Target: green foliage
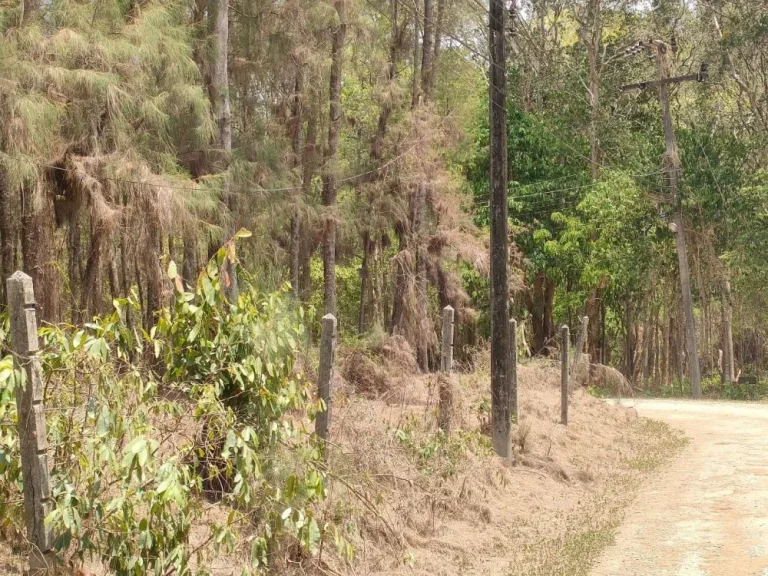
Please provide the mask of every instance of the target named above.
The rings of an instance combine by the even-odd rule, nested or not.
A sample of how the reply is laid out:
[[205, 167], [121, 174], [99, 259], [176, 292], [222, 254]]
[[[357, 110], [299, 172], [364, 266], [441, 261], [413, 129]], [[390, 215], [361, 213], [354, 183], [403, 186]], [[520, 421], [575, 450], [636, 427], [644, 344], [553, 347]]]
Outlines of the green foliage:
[[[344, 334], [356, 333], [359, 310], [360, 292], [360, 273], [361, 261], [360, 257], [355, 257], [344, 263], [336, 263], [337, 316], [339, 333]], [[312, 296], [309, 302], [311, 308], [317, 311], [317, 317], [313, 325], [319, 331], [320, 320], [323, 308], [323, 266], [321, 258], [313, 258], [310, 263], [311, 281], [313, 289]], [[319, 332], [312, 336], [319, 338]]]
[[20, 455], [16, 423], [17, 419], [15, 392], [16, 385], [20, 380], [20, 374], [14, 370], [13, 357], [9, 354], [8, 346], [9, 329], [7, 313], [2, 312], [0, 316], [0, 501], [8, 503], [0, 508], [0, 529], [6, 529], [15, 517], [19, 515], [22, 503], [19, 497], [21, 476]]
[[478, 430], [468, 430], [460, 429], [455, 431], [450, 435], [446, 435], [442, 430], [432, 431], [425, 430], [422, 422], [413, 415], [406, 420], [402, 426], [394, 431], [395, 438], [399, 441], [409, 456], [424, 475], [448, 478], [456, 474], [460, 469], [465, 460], [467, 451], [480, 455], [489, 456], [492, 452], [490, 439]]
[[[756, 401], [768, 398], [768, 379], [759, 379], [756, 384], [740, 384], [736, 382], [726, 384], [718, 373], [702, 378], [701, 383], [702, 394], [703, 398], [737, 401]], [[663, 387], [660, 391], [660, 396], [668, 398], [683, 398], [690, 397], [691, 391], [690, 381], [686, 379], [682, 382], [676, 378], [668, 387]]]
[[231, 282], [224, 269], [227, 259], [234, 260], [234, 253], [223, 246], [200, 274], [192, 291], [180, 289], [175, 263], [170, 262], [168, 277], [176, 282], [174, 310], [164, 310], [157, 323], [158, 349], [164, 354], [166, 367], [165, 381], [178, 384], [194, 400], [201, 402], [223, 401], [236, 411], [241, 420], [255, 423], [262, 442], [272, 444], [278, 431], [275, 424], [285, 412], [302, 406], [307, 398], [306, 385], [293, 374], [293, 359], [303, 335], [303, 309], [294, 307], [286, 296], [290, 288], [286, 286], [278, 293], [263, 296], [251, 288], [244, 270], [238, 267], [238, 277], [245, 278], [244, 287], [235, 303], [227, 302], [222, 288]]
[[[134, 298], [115, 300], [112, 312], [80, 328], [64, 325], [42, 328], [42, 363], [46, 380], [46, 414], [52, 453], [52, 492], [56, 505], [45, 521], [55, 534], [55, 548], [83, 560], [94, 558], [119, 576], [178, 573], [208, 575], [211, 560], [220, 555], [243, 558], [242, 574], [260, 573], [272, 562], [275, 545], [288, 537], [309, 552], [316, 550], [328, 527], [317, 522], [311, 505], [325, 497], [324, 473], [316, 466], [320, 453], [295, 415], [297, 410], [313, 411], [304, 381], [293, 373], [293, 360], [301, 330], [302, 314], [282, 292], [266, 295], [258, 293], [239, 269], [242, 290], [237, 302], [228, 303], [222, 291], [222, 267], [231, 253], [224, 247], [201, 273], [192, 291], [184, 290], [171, 263], [168, 273], [177, 286], [174, 308], [162, 310], [156, 331], [146, 333], [130, 330], [124, 320], [126, 310], [138, 307]], [[21, 493], [13, 395], [14, 375], [10, 356], [0, 359], [0, 498], [17, 503]], [[3, 506], [0, 524], [21, 526], [20, 506]], [[160, 361], [164, 376], [161, 383], [144, 366]], [[190, 540], [193, 529], [206, 535], [202, 544], [193, 546]], [[0, 330], [0, 345], [4, 342], [6, 330]], [[216, 504], [204, 503], [214, 495]]]

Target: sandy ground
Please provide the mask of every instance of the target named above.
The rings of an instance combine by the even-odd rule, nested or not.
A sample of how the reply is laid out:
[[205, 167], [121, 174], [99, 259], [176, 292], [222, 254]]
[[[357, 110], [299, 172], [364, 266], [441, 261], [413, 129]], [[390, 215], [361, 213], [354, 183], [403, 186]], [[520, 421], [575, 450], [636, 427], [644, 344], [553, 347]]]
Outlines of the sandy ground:
[[664, 421], [685, 431], [691, 440], [684, 452], [671, 466], [644, 487], [628, 511], [613, 546], [605, 551], [592, 572], [592, 576], [665, 576], [768, 576], [768, 405], [658, 400], [624, 401], [635, 407], [640, 415]]

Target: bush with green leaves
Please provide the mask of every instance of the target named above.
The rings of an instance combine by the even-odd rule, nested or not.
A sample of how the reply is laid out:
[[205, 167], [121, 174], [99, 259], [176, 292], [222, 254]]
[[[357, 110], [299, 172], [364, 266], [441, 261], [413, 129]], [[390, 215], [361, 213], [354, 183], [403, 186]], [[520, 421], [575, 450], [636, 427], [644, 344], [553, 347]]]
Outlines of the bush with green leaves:
[[0, 500], [3, 504], [0, 508], [0, 530], [5, 531], [11, 523], [13, 518], [18, 515], [21, 506], [20, 491], [20, 484], [21, 470], [19, 457], [20, 453], [16, 425], [17, 418], [14, 388], [15, 376], [13, 360], [8, 347], [9, 342], [8, 315], [0, 312]]
[[[129, 308], [137, 309], [136, 297], [114, 300], [114, 311], [82, 327], [50, 326], [40, 329], [54, 506], [45, 521], [54, 533], [56, 549], [77, 561], [95, 560], [118, 575], [173, 574], [210, 574], [213, 559], [225, 554], [227, 563], [241, 565], [243, 574], [261, 574], [288, 546], [308, 554], [317, 549], [328, 527], [318, 524], [312, 505], [325, 497], [324, 475], [318, 466], [320, 450], [305, 430], [305, 415], [314, 411], [305, 382], [293, 370], [295, 352], [302, 337], [302, 312], [282, 293], [263, 295], [254, 290], [244, 271], [238, 269], [242, 289], [237, 302], [228, 302], [223, 295], [221, 270], [226, 258], [234, 258], [232, 246], [221, 250], [200, 274], [193, 289], [185, 290], [171, 263], [168, 273], [175, 285], [175, 307], [159, 312], [157, 327], [149, 333], [129, 328], [124, 319]], [[17, 379], [9, 356], [0, 356], [0, 494], [4, 501], [21, 500], [21, 480], [18, 470], [14, 396]], [[21, 507], [4, 508], [0, 521], [22, 527]], [[210, 493], [214, 479], [227, 489]]]

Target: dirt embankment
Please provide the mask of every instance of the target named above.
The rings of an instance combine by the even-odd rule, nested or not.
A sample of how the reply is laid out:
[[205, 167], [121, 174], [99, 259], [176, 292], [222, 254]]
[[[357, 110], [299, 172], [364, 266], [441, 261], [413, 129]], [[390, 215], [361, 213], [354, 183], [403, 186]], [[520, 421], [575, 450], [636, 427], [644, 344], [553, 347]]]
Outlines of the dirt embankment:
[[[506, 461], [494, 456], [488, 436], [490, 403], [487, 361], [480, 361], [475, 373], [453, 375], [454, 404], [450, 437], [437, 431], [438, 376], [414, 376], [415, 362], [395, 341], [390, 351], [384, 347], [375, 362], [354, 353], [340, 360], [343, 366], [336, 381], [329, 458], [329, 497], [316, 512], [322, 524], [333, 525], [319, 554], [311, 558], [301, 553], [275, 562], [274, 574], [311, 574], [469, 576], [556, 575], [585, 574], [600, 551], [609, 543], [640, 478], [680, 447], [683, 441], [667, 427], [639, 418], [632, 408], [610, 406], [578, 389], [572, 395], [569, 427], [560, 425], [559, 370], [555, 363], [537, 362], [519, 367], [520, 422], [514, 428], [514, 456]], [[0, 570], [4, 574], [22, 573], [0, 538]], [[216, 575], [241, 574], [243, 559], [235, 558], [217, 563]], [[343, 558], [335, 545], [347, 540], [356, 550], [353, 560]]]
[[[568, 428], [560, 424], [559, 370], [554, 363], [537, 362], [519, 367], [520, 422], [514, 430], [515, 455], [507, 462], [494, 456], [487, 438], [490, 378], [483, 369], [469, 375], [455, 375], [454, 433], [447, 439], [436, 430], [437, 377], [409, 377], [390, 371], [386, 392], [376, 398], [367, 386], [366, 397], [354, 393], [354, 383], [346, 383], [336, 401], [331, 466], [333, 473], [328, 510], [346, 517], [345, 534], [357, 547], [357, 556], [350, 567], [325, 554], [320, 565], [339, 573], [364, 574], [485, 575], [489, 576], [586, 574], [597, 554], [609, 542], [639, 479], [684, 444], [681, 438], [664, 425], [640, 419], [632, 408], [610, 406], [578, 389], [573, 394]], [[383, 390], [381, 381], [374, 389]]]

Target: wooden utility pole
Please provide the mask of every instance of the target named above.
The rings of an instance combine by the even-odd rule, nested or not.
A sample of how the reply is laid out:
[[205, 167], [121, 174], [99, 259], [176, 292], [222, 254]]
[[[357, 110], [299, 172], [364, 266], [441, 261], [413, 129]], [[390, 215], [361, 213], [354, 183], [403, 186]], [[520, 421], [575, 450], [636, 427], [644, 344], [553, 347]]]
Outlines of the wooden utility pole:
[[494, 449], [499, 456], [508, 457], [510, 453], [510, 441], [511, 421], [509, 394], [510, 385], [508, 381], [512, 376], [509, 366], [509, 339], [508, 262], [507, 149], [506, 103], [506, 56], [505, 33], [506, 12], [503, 0], [491, 0], [489, 15], [490, 61], [489, 105], [490, 123], [490, 197], [491, 311], [491, 381], [492, 403], [492, 432]]
[[682, 296], [686, 325], [686, 342], [689, 359], [692, 395], [695, 400], [701, 397], [700, 369], [697, 349], [695, 319], [694, 320], [689, 270], [682, 209], [682, 201], [678, 192], [678, 183], [682, 168], [677, 149], [670, 109], [668, 89], [669, 85], [690, 81], [704, 81], [708, 76], [706, 64], [702, 64], [699, 73], [676, 77], [670, 77], [670, 65], [668, 57], [669, 47], [665, 42], [658, 40], [652, 40], [640, 45], [647, 49], [655, 50], [658, 63], [659, 77], [658, 81], [644, 82], [622, 86], [620, 90], [641, 89], [658, 85], [665, 138], [664, 170], [666, 180], [670, 193], [676, 204], [674, 219]]

